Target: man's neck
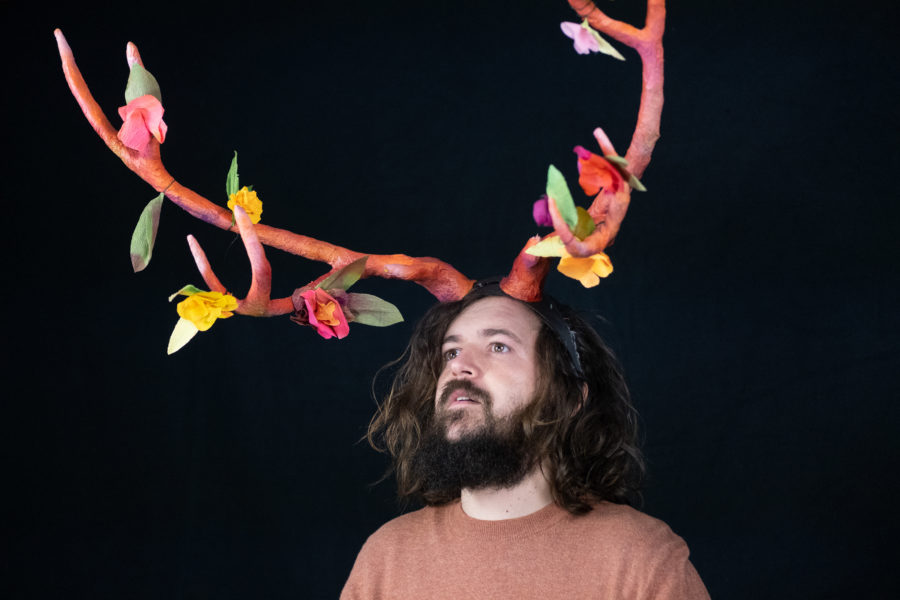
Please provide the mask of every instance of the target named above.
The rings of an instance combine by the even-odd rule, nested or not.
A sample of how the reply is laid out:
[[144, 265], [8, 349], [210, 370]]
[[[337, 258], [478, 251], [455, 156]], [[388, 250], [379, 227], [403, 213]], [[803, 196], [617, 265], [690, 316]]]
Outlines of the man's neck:
[[481, 488], [477, 489], [463, 488], [461, 495], [461, 503], [463, 511], [470, 517], [481, 520], [501, 520], [522, 517], [533, 513], [553, 502], [549, 483], [540, 467], [536, 467], [517, 484], [507, 488]]

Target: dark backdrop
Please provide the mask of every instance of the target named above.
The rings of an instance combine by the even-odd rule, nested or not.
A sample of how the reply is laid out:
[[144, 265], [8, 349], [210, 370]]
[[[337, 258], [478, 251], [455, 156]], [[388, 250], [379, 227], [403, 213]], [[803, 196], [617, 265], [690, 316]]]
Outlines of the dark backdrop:
[[[390, 481], [373, 487], [386, 462], [359, 440], [374, 409], [369, 385], [380, 366], [401, 353], [415, 320], [434, 299], [413, 283], [366, 280], [358, 288], [396, 302], [408, 321], [387, 330], [355, 326], [346, 341], [326, 341], [283, 318], [223, 320], [171, 358], [164, 351], [177, 314], [165, 297], [187, 283], [201, 283], [183, 238], [197, 235], [226, 286], [242, 296], [250, 279], [241, 243], [166, 203], [152, 265], [135, 276], [127, 258], [131, 229], [154, 192], [111, 155], [87, 125], [64, 83], [51, 30], [61, 26], [96, 97], [115, 124], [127, 74], [124, 43], [134, 40], [162, 87], [169, 130], [162, 157], [178, 181], [219, 202], [232, 150], [239, 150], [242, 182], [255, 185], [265, 203], [264, 222], [368, 252], [439, 256], [474, 278], [506, 272], [523, 242], [534, 233], [530, 205], [542, 191], [549, 162], [575, 180], [573, 144], [593, 147], [591, 130], [601, 124], [623, 153], [633, 127], [639, 92], [639, 60], [625, 48], [626, 62], [576, 55], [557, 24], [574, 16], [564, 2], [305, 3], [286, 9], [263, 2], [187, 4], [4, 1], [4, 302], [4, 584], [9, 598], [335, 598], [366, 535], [399, 512]], [[693, 560], [715, 598], [895, 598], [898, 403], [900, 362], [897, 269], [897, 47], [889, 3], [693, 1], [670, 6], [666, 37], [666, 103], [658, 148], [611, 253], [616, 272], [591, 292], [553, 272], [548, 284], [554, 295], [606, 319], [600, 327], [623, 361], [643, 419], [650, 473], [643, 510], [666, 521], [689, 542]], [[320, 265], [272, 250], [275, 295], [285, 295], [324, 271]], [[602, 2], [612, 15], [640, 23], [642, 3]]]

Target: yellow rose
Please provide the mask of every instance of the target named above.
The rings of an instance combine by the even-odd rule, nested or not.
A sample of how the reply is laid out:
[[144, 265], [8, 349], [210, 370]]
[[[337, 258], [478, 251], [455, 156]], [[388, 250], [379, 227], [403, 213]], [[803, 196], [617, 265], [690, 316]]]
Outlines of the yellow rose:
[[209, 329], [216, 319], [231, 317], [238, 304], [236, 298], [229, 294], [224, 294], [214, 291], [209, 292], [197, 292], [177, 304], [177, 311], [180, 317], [193, 323], [199, 331], [205, 331]]
[[608, 256], [603, 252], [587, 257], [574, 257], [565, 252], [558, 263], [558, 271], [569, 277], [580, 281], [584, 287], [589, 288], [596, 286], [599, 282], [599, 278], [608, 276], [613, 270], [611, 262]]
[[256, 191], [251, 191], [245, 186], [234, 194], [230, 194], [227, 206], [230, 210], [234, 210], [235, 205], [241, 206], [245, 211], [254, 225], [260, 222], [262, 210], [262, 203], [259, 199]]

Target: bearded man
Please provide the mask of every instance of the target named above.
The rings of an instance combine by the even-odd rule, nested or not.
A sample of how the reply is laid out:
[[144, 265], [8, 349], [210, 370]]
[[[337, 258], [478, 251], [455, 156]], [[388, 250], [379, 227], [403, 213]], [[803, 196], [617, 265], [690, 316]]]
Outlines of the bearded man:
[[688, 558], [688, 546], [663, 523], [628, 506], [637, 495], [644, 468], [637, 442], [637, 417], [617, 362], [595, 331], [572, 311], [550, 300], [530, 304], [505, 296], [495, 282], [478, 286], [460, 301], [435, 305], [417, 326], [391, 390], [369, 428], [369, 442], [390, 454], [400, 497], [420, 500], [426, 507], [391, 520], [372, 535], [363, 546], [340, 598], [344, 599], [557, 598], [700, 599], [710, 597]]

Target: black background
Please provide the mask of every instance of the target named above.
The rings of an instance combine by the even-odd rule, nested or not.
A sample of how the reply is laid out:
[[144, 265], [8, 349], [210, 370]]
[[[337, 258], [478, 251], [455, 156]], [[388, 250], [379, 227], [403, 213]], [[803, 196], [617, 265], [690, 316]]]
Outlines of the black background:
[[[390, 481], [373, 487], [386, 462], [359, 440], [374, 409], [369, 383], [380, 366], [401, 353], [414, 322], [434, 299], [413, 283], [365, 280], [357, 288], [397, 303], [408, 322], [385, 330], [354, 325], [347, 340], [329, 342], [283, 318], [222, 320], [171, 358], [164, 351], [177, 315], [165, 297], [187, 283], [202, 284], [183, 238], [193, 232], [229, 290], [243, 296], [250, 280], [246, 257], [234, 235], [198, 222], [170, 203], [164, 205], [157, 247], [148, 270], [133, 275], [127, 253], [131, 230], [153, 191], [123, 166], [91, 131], [63, 81], [52, 31], [62, 27], [95, 97], [116, 126], [127, 74], [125, 42], [134, 41], [161, 85], [169, 129], [162, 160], [180, 183], [224, 204], [224, 178], [233, 150], [239, 150], [242, 184], [253, 184], [265, 203], [263, 222], [367, 252], [439, 256], [473, 278], [505, 273], [534, 227], [529, 213], [551, 162], [575, 179], [574, 144], [595, 148], [590, 131], [602, 125], [623, 154], [636, 116], [640, 79], [638, 56], [620, 45], [627, 62], [576, 54], [557, 23], [576, 18], [565, 2], [298, 3], [292, 8], [262, 2], [180, 3], [3, 2], [4, 162], [4, 481], [3, 583], [10, 598], [335, 598], [366, 535], [399, 512]], [[666, 96], [661, 139], [615, 245], [608, 249], [616, 272], [590, 292], [554, 272], [547, 286], [557, 297], [607, 319], [600, 328], [623, 360], [643, 420], [650, 471], [643, 510], [666, 521], [691, 547], [693, 561], [715, 598], [896, 598], [898, 392], [900, 385], [898, 258], [896, 7], [891, 2], [673, 2], [666, 31]], [[283, 296], [322, 273], [325, 266], [271, 250], [275, 296]], [[632, 0], [601, 1], [610, 15], [640, 24], [644, 5]]]

